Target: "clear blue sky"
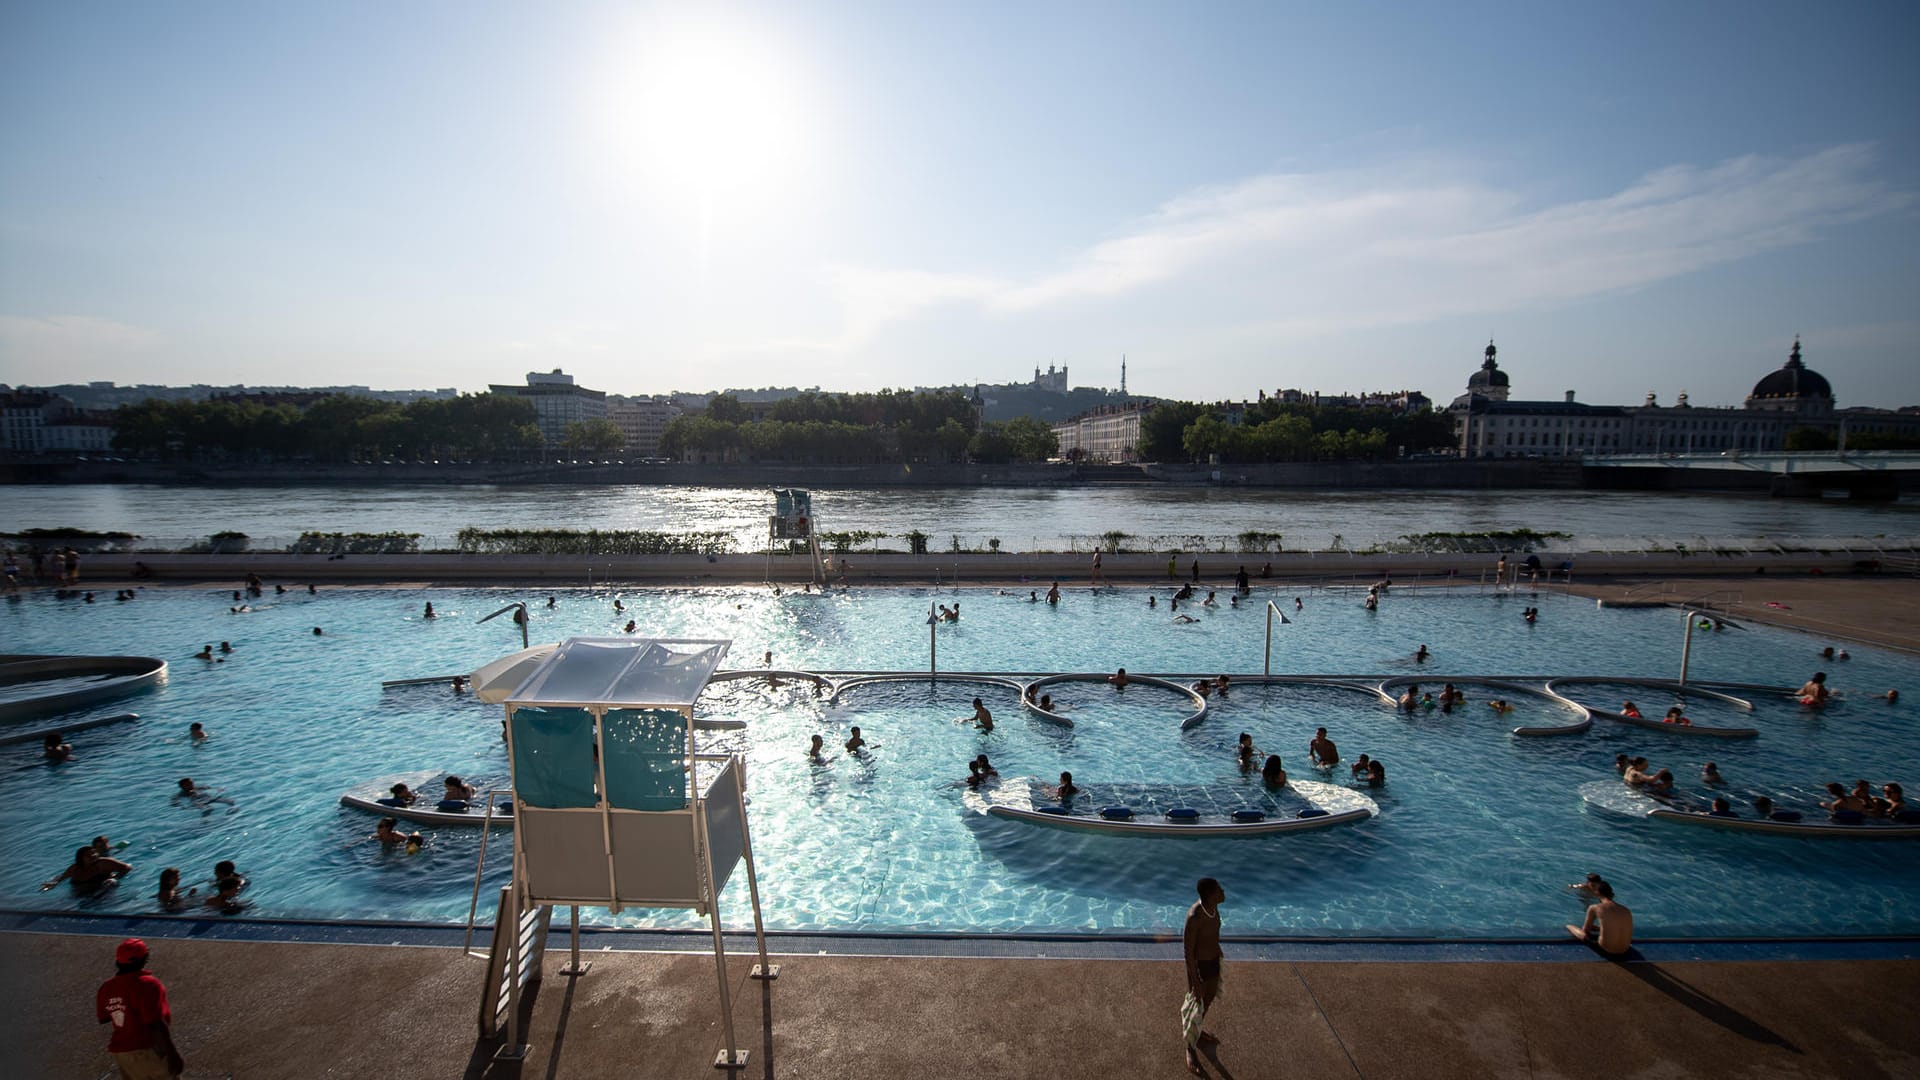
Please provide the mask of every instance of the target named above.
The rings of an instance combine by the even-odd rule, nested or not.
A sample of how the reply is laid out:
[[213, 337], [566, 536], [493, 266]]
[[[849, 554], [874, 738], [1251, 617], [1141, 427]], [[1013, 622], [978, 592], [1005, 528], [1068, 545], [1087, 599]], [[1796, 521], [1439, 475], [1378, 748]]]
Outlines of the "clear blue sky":
[[557, 366], [615, 393], [785, 384], [850, 389], [1024, 379], [1049, 361], [1070, 364], [1075, 385], [1114, 385], [1125, 353], [1131, 391], [1183, 398], [1240, 398], [1287, 385], [1329, 391], [1409, 387], [1451, 399], [1494, 336], [1518, 396], [1626, 403], [1688, 390], [1696, 404], [1735, 403], [1804, 336], [1808, 364], [1830, 377], [1842, 404], [1920, 404], [1920, 5], [1906, 2], [1537, 4], [793, 3], [761, 5], [549, 3], [6, 3], [0, 14], [0, 381], [234, 382], [478, 388]]

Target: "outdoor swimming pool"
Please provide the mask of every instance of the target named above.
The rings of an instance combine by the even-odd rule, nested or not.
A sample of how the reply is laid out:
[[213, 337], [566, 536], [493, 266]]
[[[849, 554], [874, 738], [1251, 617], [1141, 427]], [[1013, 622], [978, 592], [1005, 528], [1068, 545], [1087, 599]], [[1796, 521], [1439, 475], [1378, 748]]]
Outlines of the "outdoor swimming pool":
[[[1788, 685], [1824, 665], [1844, 699], [1821, 715], [1769, 696], [1751, 713], [1690, 697], [1696, 720], [1759, 728], [1756, 740], [1692, 738], [1597, 721], [1587, 734], [1521, 740], [1509, 728], [1572, 719], [1550, 701], [1515, 697], [1516, 712], [1496, 717], [1472, 684], [1464, 710], [1404, 717], [1367, 694], [1323, 685], [1241, 685], [1196, 728], [1182, 733], [1185, 700], [1156, 688], [1067, 683], [1047, 687], [1076, 725], [1066, 729], [1024, 713], [1011, 689], [948, 680], [861, 685], [828, 702], [804, 683], [720, 682], [701, 701], [708, 714], [746, 719], [746, 731], [703, 734], [701, 746], [746, 752], [756, 854], [769, 926], [793, 930], [1142, 933], [1177, 927], [1198, 875], [1226, 883], [1234, 933], [1319, 936], [1539, 937], [1579, 915], [1563, 884], [1598, 869], [1636, 911], [1643, 936], [1894, 934], [1920, 933], [1920, 864], [1910, 843], [1825, 841], [1739, 834], [1604, 816], [1583, 808], [1577, 785], [1609, 774], [1615, 752], [1643, 753], [1697, 793], [1700, 763], [1716, 760], [1737, 803], [1758, 792], [1805, 807], [1825, 780], [1920, 780], [1910, 703], [1890, 706], [1868, 695], [1913, 686], [1913, 658], [1859, 646], [1845, 664], [1820, 661], [1821, 640], [1763, 628], [1694, 635], [1692, 678]], [[1293, 620], [1273, 628], [1275, 673], [1417, 675], [1429, 682], [1512, 675], [1675, 676], [1682, 623], [1674, 610], [1608, 610], [1556, 593], [1393, 594], [1372, 614], [1350, 593], [1269, 591], [1240, 608], [1193, 609], [1200, 622], [1176, 626], [1143, 587], [1069, 591], [1058, 609], [986, 588], [773, 595], [766, 588], [648, 589], [591, 592], [512, 590], [327, 589], [267, 596], [251, 614], [231, 615], [228, 589], [149, 588], [135, 602], [86, 604], [34, 594], [0, 607], [8, 651], [157, 655], [173, 664], [164, 687], [69, 718], [139, 711], [142, 722], [74, 734], [75, 761], [48, 767], [32, 745], [6, 748], [0, 774], [0, 904], [34, 910], [150, 911], [158, 870], [172, 864], [191, 882], [228, 857], [253, 878], [253, 916], [460, 921], [468, 908], [478, 830], [441, 829], [416, 857], [365, 842], [375, 819], [337, 805], [342, 791], [383, 774], [439, 769], [486, 781], [506, 775], [498, 711], [432, 685], [381, 691], [381, 680], [464, 672], [520, 646], [509, 620], [474, 621], [512, 599], [533, 601], [532, 640], [615, 633], [631, 617], [648, 636], [732, 637], [728, 667], [756, 667], [768, 648], [781, 669], [926, 670], [929, 602], [962, 603], [962, 622], [936, 627], [941, 671], [1259, 673], [1268, 597]], [[1299, 835], [1194, 841], [1085, 835], [964, 812], [958, 784], [972, 755], [987, 751], [1002, 774], [1138, 783], [1243, 785], [1231, 748], [1242, 729], [1306, 778], [1305, 743], [1324, 724], [1349, 760], [1365, 751], [1388, 765], [1377, 819]], [[135, 871], [121, 888], [91, 898], [36, 890], [98, 833], [122, 842]], [[1606, 685], [1574, 692], [1601, 705], [1628, 694], [1655, 716], [1674, 700], [1663, 690]], [[170, 798], [182, 775], [234, 798], [206, 814]], [[998, 723], [989, 736], [956, 723], [978, 694]], [[684, 912], [627, 912], [622, 924], [693, 926]], [[875, 745], [864, 761], [836, 752], [852, 724]], [[837, 750], [828, 766], [809, 766], [802, 751], [815, 732]], [[738, 874], [722, 907], [737, 926], [750, 919]], [[237, 650], [218, 665], [191, 656], [225, 639]], [[185, 728], [198, 719], [214, 737], [191, 745]], [[1423, 642], [1435, 655], [1425, 666], [1410, 657]], [[441, 618], [419, 617], [430, 597]]]

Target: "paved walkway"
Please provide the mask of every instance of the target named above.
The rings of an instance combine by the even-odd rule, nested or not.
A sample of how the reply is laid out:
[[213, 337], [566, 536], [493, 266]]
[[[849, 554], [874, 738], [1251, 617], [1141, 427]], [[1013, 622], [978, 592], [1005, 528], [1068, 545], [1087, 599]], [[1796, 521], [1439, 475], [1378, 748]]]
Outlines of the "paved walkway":
[[[1226, 991], [1209, 1026], [1224, 1040], [1206, 1073], [1224, 1080], [1279, 1078], [1807, 1077], [1902, 1078], [1920, 1075], [1920, 1032], [1910, 1004], [1920, 996], [1920, 960], [1606, 963], [1569, 943], [1566, 963], [1237, 962], [1230, 943]], [[548, 954], [545, 980], [525, 1008], [531, 1053], [523, 1063], [495, 1063], [475, 1027], [482, 962], [445, 948], [153, 939], [153, 969], [168, 985], [189, 1076], [276, 1077], [708, 1077], [721, 1042], [714, 971], [707, 955], [594, 951], [592, 972], [576, 981], [560, 974], [564, 953]], [[1177, 961], [806, 956], [784, 957], [781, 978], [770, 985], [747, 980], [748, 956], [730, 965], [738, 1034], [751, 1056], [742, 1078], [1106, 1078], [1183, 1076], [1176, 1012], [1183, 977]], [[99, 1078], [107, 1067], [104, 1034], [92, 1017], [93, 989], [111, 973], [112, 937], [0, 933], [0, 975], [14, 991], [0, 1026], [10, 1076]]]
[[1599, 583], [1576, 583], [1572, 588], [1577, 594], [1607, 599], [1669, 599], [1676, 604], [1698, 600], [1729, 609], [1734, 619], [1798, 629], [1810, 635], [1809, 665], [1818, 665], [1818, 649], [1825, 645], [1864, 642], [1920, 653], [1920, 578], [1889, 576], [1843, 577], [1821, 576], [1749, 576], [1741, 577], [1660, 578], [1649, 580], [1621, 578]]

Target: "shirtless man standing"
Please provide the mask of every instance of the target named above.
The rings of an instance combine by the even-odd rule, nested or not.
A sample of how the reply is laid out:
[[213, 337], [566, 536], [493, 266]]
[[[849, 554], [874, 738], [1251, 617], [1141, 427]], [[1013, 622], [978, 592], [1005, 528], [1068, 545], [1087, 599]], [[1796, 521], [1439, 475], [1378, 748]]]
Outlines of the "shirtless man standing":
[[[1219, 905], [1224, 899], [1224, 892], [1217, 880], [1207, 876], [1197, 882], [1198, 901], [1190, 907], [1186, 918], [1183, 939], [1187, 988], [1201, 1004], [1202, 1020], [1220, 990], [1222, 963]], [[1194, 1075], [1205, 1075], [1198, 1056], [1198, 1047], [1218, 1044], [1219, 1040], [1202, 1028], [1194, 1041], [1186, 1045], [1186, 1065]]]
[[1316, 735], [1309, 745], [1310, 757], [1315, 765], [1324, 767], [1336, 764], [1340, 761], [1336, 744], [1327, 737], [1327, 728], [1321, 727], [1316, 730]]
[[1582, 926], [1566, 925], [1565, 929], [1576, 939], [1597, 948], [1604, 954], [1616, 957], [1625, 955], [1630, 950], [1633, 927], [1633, 918], [1630, 909], [1614, 900], [1612, 886], [1601, 879], [1591, 886], [1597, 902], [1587, 908], [1585, 920]]

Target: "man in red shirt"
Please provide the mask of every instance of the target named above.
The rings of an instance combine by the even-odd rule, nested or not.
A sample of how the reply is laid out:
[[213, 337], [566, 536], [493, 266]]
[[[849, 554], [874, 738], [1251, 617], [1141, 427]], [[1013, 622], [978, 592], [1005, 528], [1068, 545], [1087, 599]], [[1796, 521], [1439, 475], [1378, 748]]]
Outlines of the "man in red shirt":
[[145, 971], [149, 953], [143, 940], [128, 938], [116, 948], [115, 958], [118, 974], [100, 987], [96, 996], [98, 1022], [112, 1024], [112, 1033], [108, 1048], [123, 1080], [171, 1080], [184, 1072], [184, 1063], [173, 1042], [170, 1030], [171, 1016], [163, 983]]

